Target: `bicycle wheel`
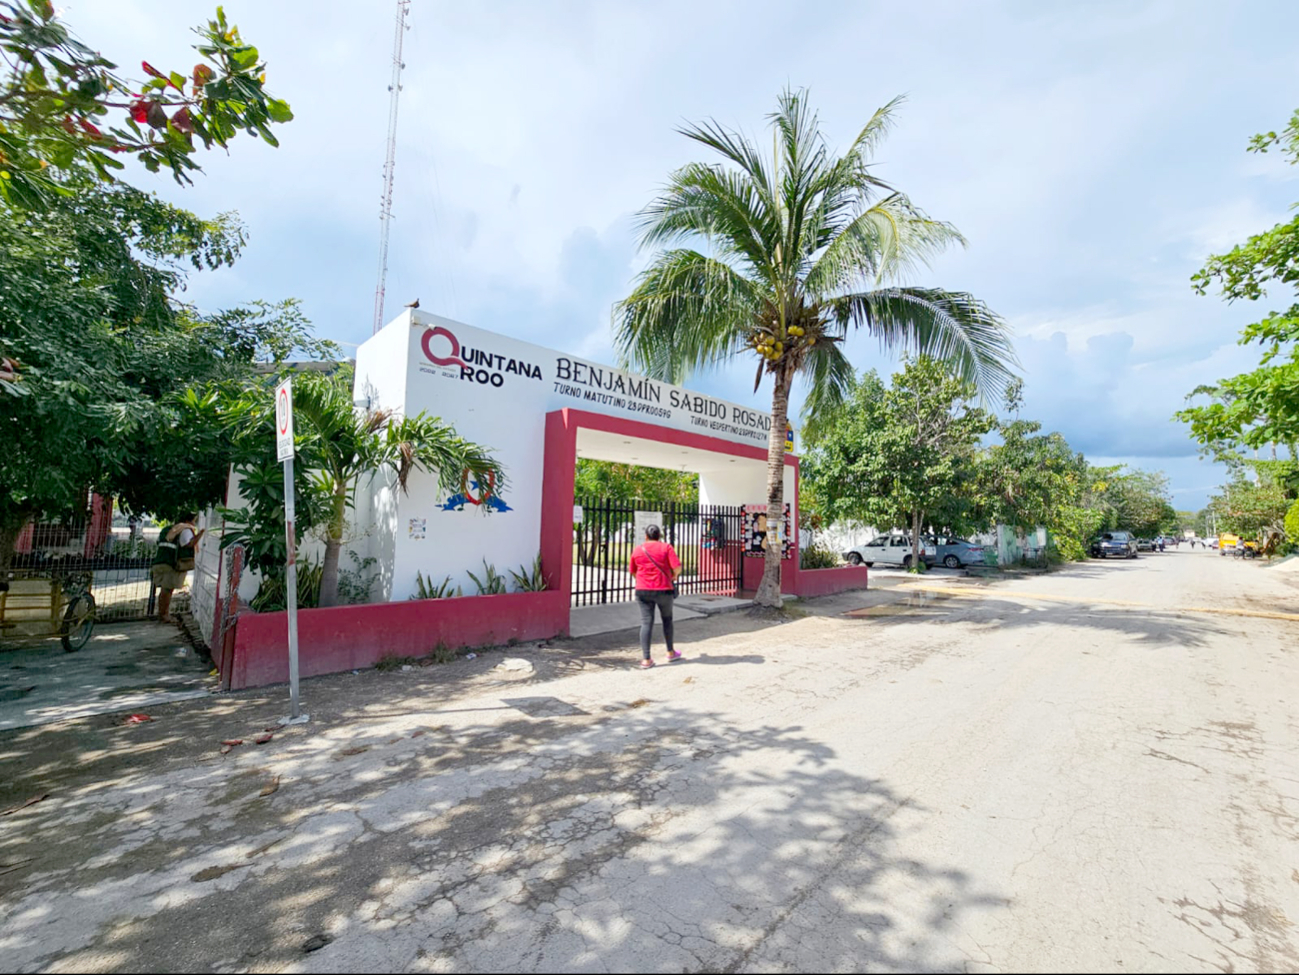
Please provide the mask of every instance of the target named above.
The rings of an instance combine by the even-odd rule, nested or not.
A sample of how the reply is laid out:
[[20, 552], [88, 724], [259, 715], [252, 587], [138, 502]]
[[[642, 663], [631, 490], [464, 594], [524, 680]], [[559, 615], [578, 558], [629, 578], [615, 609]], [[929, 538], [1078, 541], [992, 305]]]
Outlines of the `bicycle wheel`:
[[95, 624], [96, 607], [94, 598], [90, 593], [82, 592], [73, 595], [68, 603], [60, 630], [61, 642], [65, 652], [74, 652], [83, 648], [90, 638]]

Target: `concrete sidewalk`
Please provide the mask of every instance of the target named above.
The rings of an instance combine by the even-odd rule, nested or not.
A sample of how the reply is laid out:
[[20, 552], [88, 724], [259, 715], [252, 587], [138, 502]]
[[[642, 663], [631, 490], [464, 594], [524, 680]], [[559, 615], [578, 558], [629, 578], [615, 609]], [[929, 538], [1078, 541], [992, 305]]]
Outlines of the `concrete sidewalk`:
[[[570, 637], [579, 638], [640, 628], [640, 611], [636, 601], [625, 601], [593, 606], [575, 607], [570, 612]], [[754, 605], [752, 600], [719, 595], [696, 594], [679, 596], [673, 603], [673, 621], [684, 621], [747, 608]]]
[[205, 696], [217, 688], [217, 679], [208, 675], [208, 667], [176, 627], [154, 622], [99, 624], [85, 647], [74, 653], [64, 652], [58, 638], [46, 638], [0, 652], [0, 730], [14, 729], [126, 710], [136, 711], [164, 703]]

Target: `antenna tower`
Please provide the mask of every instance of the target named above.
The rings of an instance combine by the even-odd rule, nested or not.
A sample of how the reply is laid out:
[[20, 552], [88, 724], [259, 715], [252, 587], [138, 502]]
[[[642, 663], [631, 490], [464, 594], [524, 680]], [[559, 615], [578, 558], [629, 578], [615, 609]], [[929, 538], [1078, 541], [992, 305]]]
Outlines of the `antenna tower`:
[[375, 298], [373, 333], [377, 333], [384, 325], [384, 312], [389, 235], [392, 210], [399, 97], [401, 89], [401, 76], [403, 68], [402, 53], [404, 34], [408, 28], [406, 22], [410, 0], [397, 0], [397, 12], [392, 61], [392, 74], [390, 86], [390, 107], [383, 189], [380, 216], [381, 223], [379, 272]]

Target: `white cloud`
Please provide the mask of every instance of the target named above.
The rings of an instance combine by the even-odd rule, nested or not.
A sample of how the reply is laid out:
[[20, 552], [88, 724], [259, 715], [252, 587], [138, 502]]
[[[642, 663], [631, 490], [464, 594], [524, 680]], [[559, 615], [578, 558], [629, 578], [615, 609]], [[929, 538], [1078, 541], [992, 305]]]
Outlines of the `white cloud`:
[[[631, 218], [673, 168], [706, 153], [673, 131], [683, 121], [710, 117], [757, 134], [782, 85], [809, 86], [833, 142], [844, 146], [874, 109], [900, 92], [910, 95], [878, 168], [934, 216], [956, 222], [972, 246], [941, 258], [923, 281], [973, 291], [1014, 323], [1026, 372], [1028, 403], [1073, 439], [1099, 445], [1108, 423], [1131, 456], [1192, 457], [1195, 448], [1168, 419], [1189, 389], [1248, 365], [1252, 356], [1231, 343], [1257, 310], [1192, 296], [1187, 280], [1207, 255], [1279, 220], [1294, 197], [1294, 169], [1242, 151], [1250, 134], [1283, 125], [1293, 110], [1292, 39], [1299, 31], [1299, 8], [1283, 3], [1160, 2], [1059, 5], [934, 3], [918, 6], [669, 1], [652, 5], [501, 2], [485, 5], [412, 4], [399, 132], [389, 309], [417, 295], [424, 306], [479, 325], [591, 355], [608, 350], [609, 310], [639, 267]], [[323, 334], [358, 342], [369, 332], [376, 273], [380, 182], [387, 118], [393, 4], [292, 0], [272, 4], [227, 0], [226, 11], [270, 61], [270, 87], [294, 106], [278, 151], [241, 136], [227, 155], [207, 153], [196, 187], [181, 192], [161, 178], [144, 181], [200, 213], [239, 209], [253, 240], [236, 270], [196, 278], [190, 295], [206, 305], [298, 294]], [[142, 57], [167, 67], [193, 63], [188, 28], [210, 15], [212, 0], [81, 2], [66, 15], [85, 40], [134, 70]], [[724, 395], [750, 400], [752, 373], [746, 364], [700, 380]], [[889, 365], [865, 338], [849, 345], [857, 362]]]

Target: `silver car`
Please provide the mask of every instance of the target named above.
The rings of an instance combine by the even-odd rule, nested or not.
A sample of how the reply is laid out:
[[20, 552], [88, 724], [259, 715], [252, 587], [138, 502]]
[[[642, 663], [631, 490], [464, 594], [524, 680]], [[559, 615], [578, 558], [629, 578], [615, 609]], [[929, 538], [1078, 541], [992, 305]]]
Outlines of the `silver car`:
[[959, 568], [969, 565], [983, 565], [985, 561], [985, 551], [983, 546], [958, 537], [941, 536], [936, 538], [930, 536], [929, 540], [936, 544], [938, 561], [948, 568]]
[[[849, 564], [872, 566], [878, 563], [885, 565], [893, 565], [910, 568], [913, 557], [913, 547], [909, 538], [903, 535], [877, 536], [865, 545], [854, 547], [842, 555]], [[921, 548], [921, 557], [928, 568], [937, 562], [937, 549], [932, 543], [924, 541]]]

